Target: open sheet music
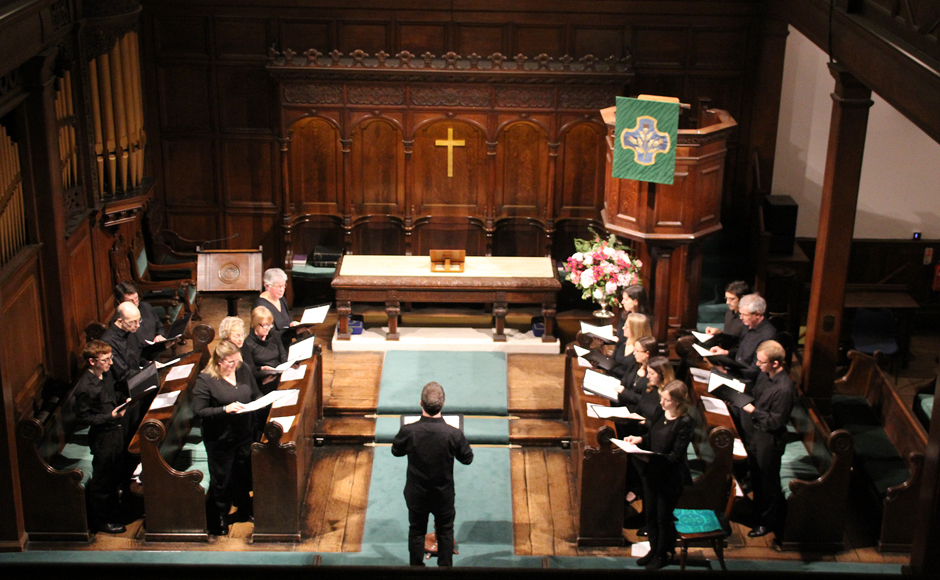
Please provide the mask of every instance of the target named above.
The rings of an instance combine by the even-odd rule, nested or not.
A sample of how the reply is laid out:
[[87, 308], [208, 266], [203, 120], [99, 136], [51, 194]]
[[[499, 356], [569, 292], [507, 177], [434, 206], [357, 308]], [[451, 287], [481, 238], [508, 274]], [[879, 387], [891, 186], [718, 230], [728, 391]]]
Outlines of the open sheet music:
[[611, 439], [611, 442], [621, 449], [628, 453], [632, 454], [643, 455], [658, 455], [657, 453], [647, 450], [642, 449], [635, 445], [619, 439]]
[[646, 420], [642, 416], [632, 412], [626, 407], [612, 407], [591, 403], [587, 403], [587, 415], [590, 417], [605, 419], [623, 419]]
[[580, 325], [582, 334], [587, 334], [601, 339], [608, 343], [616, 342], [617, 338], [614, 333], [612, 324], [601, 327], [591, 325], [581, 321]]
[[260, 409], [272, 404], [288, 393], [288, 391], [283, 391], [275, 390], [260, 398], [247, 404], [245, 404], [241, 410], [237, 411], [237, 413], [243, 413]]
[[620, 387], [620, 381], [618, 378], [605, 375], [592, 370], [586, 370], [582, 385], [583, 389], [588, 391], [593, 394], [606, 398], [612, 401], [618, 401], [618, 387]]
[[708, 380], [708, 392], [711, 392], [721, 385], [726, 385], [740, 393], [743, 393], [746, 387], [745, 383], [731, 377], [729, 377], [714, 371], [710, 373]]
[[299, 323], [302, 325], [315, 324], [319, 324], [323, 322], [330, 309], [331, 304], [324, 304], [322, 305], [306, 308]]

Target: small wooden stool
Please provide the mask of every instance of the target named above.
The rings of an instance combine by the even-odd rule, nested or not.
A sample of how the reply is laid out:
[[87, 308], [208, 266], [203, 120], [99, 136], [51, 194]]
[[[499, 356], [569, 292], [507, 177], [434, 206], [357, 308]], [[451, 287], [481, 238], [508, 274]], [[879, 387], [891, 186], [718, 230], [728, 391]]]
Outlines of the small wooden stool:
[[676, 524], [677, 534], [681, 546], [680, 559], [680, 572], [685, 570], [689, 545], [697, 543], [710, 543], [716, 554], [722, 570], [727, 571], [723, 556], [723, 547], [725, 538], [729, 535], [716, 514], [713, 510], [699, 510], [677, 509], [673, 511], [677, 520]]
[[[425, 558], [428, 559], [438, 556], [438, 547], [436, 533], [427, 533], [425, 537]], [[458, 555], [456, 539], [454, 545], [454, 555]]]

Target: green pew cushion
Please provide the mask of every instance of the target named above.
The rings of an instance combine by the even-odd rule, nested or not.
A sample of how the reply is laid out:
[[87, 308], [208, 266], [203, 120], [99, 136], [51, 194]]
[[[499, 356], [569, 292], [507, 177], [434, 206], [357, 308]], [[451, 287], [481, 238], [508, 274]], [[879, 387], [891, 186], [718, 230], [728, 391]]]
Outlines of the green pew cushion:
[[92, 456], [88, 442], [88, 427], [72, 433], [67, 439], [61, 451], [50, 458], [48, 463], [55, 469], [60, 470], [79, 469], [82, 473], [82, 485], [86, 486], [92, 475]]
[[913, 411], [915, 415], [927, 431], [929, 429], [935, 395], [926, 393], [921, 393], [914, 396]]
[[332, 279], [335, 272], [335, 268], [329, 267], [317, 267], [305, 264], [304, 265], [294, 266], [292, 269], [292, 276], [301, 279], [323, 279], [327, 278]]
[[200, 485], [205, 491], [209, 488], [210, 478], [208, 466], [208, 456], [201, 435], [201, 429], [198, 427], [193, 427], [185, 440], [184, 445], [174, 462], [173, 468], [180, 472], [193, 471], [199, 471], [204, 475]]
[[905, 462], [880, 424], [877, 416], [864, 397], [856, 396], [835, 395], [832, 401], [835, 426], [847, 430], [853, 435], [855, 452], [855, 462], [869, 479], [880, 497], [885, 497], [889, 488], [904, 483], [909, 478], [910, 474]]
[[784, 497], [789, 498], [791, 491], [789, 486], [790, 480], [797, 479], [810, 481], [817, 479], [819, 475], [811, 456], [807, 451], [801, 436], [793, 425], [788, 425], [787, 441], [781, 463], [780, 481]]

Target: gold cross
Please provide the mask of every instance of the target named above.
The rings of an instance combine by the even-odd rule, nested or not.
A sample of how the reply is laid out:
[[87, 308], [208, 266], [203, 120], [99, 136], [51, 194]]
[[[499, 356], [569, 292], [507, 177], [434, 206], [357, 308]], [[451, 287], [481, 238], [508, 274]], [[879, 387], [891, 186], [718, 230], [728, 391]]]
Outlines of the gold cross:
[[447, 140], [443, 140], [439, 139], [435, 141], [435, 146], [446, 146], [448, 150], [448, 177], [453, 177], [453, 147], [461, 147], [465, 146], [465, 140], [453, 140], [453, 128], [448, 128], [448, 136]]

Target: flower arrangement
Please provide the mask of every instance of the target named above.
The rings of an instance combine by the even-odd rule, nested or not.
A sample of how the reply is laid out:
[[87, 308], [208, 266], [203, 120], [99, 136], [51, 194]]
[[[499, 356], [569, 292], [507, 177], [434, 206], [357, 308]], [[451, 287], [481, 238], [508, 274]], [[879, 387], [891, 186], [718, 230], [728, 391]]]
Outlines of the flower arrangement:
[[642, 266], [641, 260], [632, 259], [623, 245], [618, 242], [612, 233], [608, 239], [604, 240], [596, 232], [593, 240], [574, 239], [576, 253], [567, 259], [565, 269], [568, 273], [566, 279], [582, 290], [582, 299], [593, 299], [603, 308], [617, 304], [620, 289], [631, 285], [640, 284], [639, 271]]

